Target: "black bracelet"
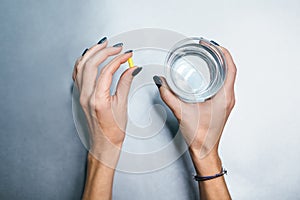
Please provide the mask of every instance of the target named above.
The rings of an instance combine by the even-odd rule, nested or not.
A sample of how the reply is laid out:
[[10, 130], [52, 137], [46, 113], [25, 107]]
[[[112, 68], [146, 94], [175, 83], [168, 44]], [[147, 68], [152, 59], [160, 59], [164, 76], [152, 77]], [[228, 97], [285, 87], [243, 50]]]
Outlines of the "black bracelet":
[[225, 174], [227, 174], [227, 170], [222, 167], [222, 169], [220, 173], [210, 176], [201, 176], [195, 175], [194, 178], [196, 181], [204, 181], [213, 179], [224, 175]]

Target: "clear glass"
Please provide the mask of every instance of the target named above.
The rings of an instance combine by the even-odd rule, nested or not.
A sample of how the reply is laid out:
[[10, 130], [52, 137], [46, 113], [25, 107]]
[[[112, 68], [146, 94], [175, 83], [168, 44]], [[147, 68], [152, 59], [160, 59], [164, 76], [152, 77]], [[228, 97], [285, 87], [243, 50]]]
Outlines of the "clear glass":
[[227, 68], [224, 56], [220, 49], [215, 45], [209, 41], [203, 38], [188, 38], [182, 40], [175, 44], [168, 54], [165, 63], [165, 73], [167, 82], [172, 91], [185, 102], [193, 103], [198, 102], [203, 102], [216, 94], [224, 83], [226, 76], [226, 72]]

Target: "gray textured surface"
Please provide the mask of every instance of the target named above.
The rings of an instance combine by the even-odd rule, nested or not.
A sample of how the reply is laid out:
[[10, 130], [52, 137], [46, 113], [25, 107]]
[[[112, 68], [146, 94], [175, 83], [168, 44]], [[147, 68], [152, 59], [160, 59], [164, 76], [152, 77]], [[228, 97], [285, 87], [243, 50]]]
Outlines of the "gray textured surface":
[[0, 169], [0, 199], [79, 199], [82, 192], [84, 183], [85, 161], [86, 152], [76, 134], [75, 128], [73, 124], [71, 108], [71, 76], [72, 68], [68, 56], [72, 54], [74, 33], [75, 23], [80, 17], [79, 13], [73, 14], [78, 11], [79, 5], [65, 4], [60, 1], [50, 1], [43, 3], [39, 1], [1, 1], [0, 18], [1, 57], [0, 62], [1, 69], [0, 76], [0, 90], [1, 94], [0, 103], [0, 156], [1, 160]]
[[[300, 70], [298, 62], [300, 37], [300, 0], [286, 0], [244, 1], [236, 0], [224, 1], [214, 0], [208, 1], [190, 0], [182, 1], [166, 0], [139, 1], [125, 0], [120, 1], [102, 0], [79, 1], [79, 0], [52, 1], [24, 0], [2, 0], [0, 7], [0, 94], [0, 199], [79, 199], [82, 192], [84, 177], [86, 151], [76, 135], [71, 112], [71, 74], [74, 61], [86, 47], [90, 46], [103, 36], [110, 36], [121, 32], [144, 27], [154, 27], [171, 29], [190, 36], [200, 36], [213, 39], [230, 49], [238, 68], [236, 91], [237, 103], [225, 129], [220, 149], [224, 164], [229, 173], [226, 179], [233, 198], [245, 200], [260, 199], [299, 199], [300, 170], [299, 125], [300, 111], [299, 107], [300, 95], [298, 91]], [[145, 176], [117, 173], [115, 179], [115, 199], [167, 199], [172, 196], [182, 197], [189, 192], [178, 185], [179, 178], [173, 179], [162, 170]], [[180, 178], [190, 178], [185, 174], [180, 174], [181, 167], [187, 157], [183, 157], [179, 164], [168, 167], [169, 172], [178, 173]], [[163, 179], [169, 184], [161, 184]], [[134, 12], [130, 14], [129, 5]]]

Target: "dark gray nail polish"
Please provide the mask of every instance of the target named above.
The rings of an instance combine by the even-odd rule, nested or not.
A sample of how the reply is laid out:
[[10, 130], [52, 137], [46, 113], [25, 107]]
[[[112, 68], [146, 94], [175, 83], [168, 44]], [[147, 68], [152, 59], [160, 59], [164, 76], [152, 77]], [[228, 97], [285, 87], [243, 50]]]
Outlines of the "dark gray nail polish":
[[128, 50], [124, 52], [124, 54], [133, 52], [133, 50]]
[[107, 37], [103, 37], [97, 44], [101, 44], [104, 43], [107, 39]]
[[82, 54], [83, 57], [89, 49], [87, 47]]
[[142, 67], [140, 67], [136, 68], [132, 73], [132, 76], [136, 76], [139, 72], [140, 74], [140, 72], [142, 69]]
[[210, 42], [217, 46], [218, 46], [220, 45], [216, 42], [212, 40]]
[[123, 45], [123, 43], [118, 43], [114, 45], [112, 46], [114, 47], [122, 47]]
[[155, 76], [154, 75], [153, 79], [158, 88], [160, 88], [162, 85], [162, 80], [159, 78], [161, 77]]

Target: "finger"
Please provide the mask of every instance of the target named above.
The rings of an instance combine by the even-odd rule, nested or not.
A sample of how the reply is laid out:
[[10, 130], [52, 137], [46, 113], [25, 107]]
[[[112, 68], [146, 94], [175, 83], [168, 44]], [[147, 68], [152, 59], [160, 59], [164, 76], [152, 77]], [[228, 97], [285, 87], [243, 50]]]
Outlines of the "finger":
[[180, 119], [181, 118], [180, 115], [181, 112], [180, 107], [180, 102], [181, 102], [178, 98], [170, 89], [164, 77], [162, 77], [154, 76], [153, 79], [155, 83], [159, 89], [160, 95], [162, 99], [172, 111], [175, 115], [176, 117]]
[[120, 66], [122, 64], [126, 62], [132, 55], [132, 53], [124, 53], [126, 54], [122, 54], [116, 57], [102, 69], [100, 74], [96, 88], [96, 96], [97, 98], [101, 98], [102, 96], [109, 97], [110, 95], [109, 91], [111, 86], [112, 80], [113, 75]]
[[74, 84], [79, 92], [81, 91], [81, 87], [79, 87], [79, 82], [81, 82], [81, 77], [78, 77], [77, 74], [77, 67], [79, 62], [81, 58], [80, 56], [76, 61], [74, 67], [72, 75], [72, 78], [74, 82]]
[[236, 66], [230, 53], [227, 49], [221, 46], [217, 43], [216, 42], [211, 40], [210, 43], [204, 40], [200, 40], [200, 44], [202, 43], [206, 43], [206, 45], [210, 45], [208, 44], [213, 43], [215, 47], [216, 46], [221, 50], [225, 58], [227, 66], [227, 76], [225, 82], [224, 87], [229, 93], [230, 91], [234, 92], [234, 86], [236, 75]]
[[128, 68], [126, 71], [125, 70], [121, 76], [117, 86], [116, 93], [116, 97], [124, 103], [126, 104], [127, 102], [128, 97], [128, 93], [129, 93], [132, 81], [135, 76], [141, 72], [142, 68], [143, 67], [138, 67], [134, 66], [136, 67]]
[[[72, 78], [77, 80], [77, 85], [80, 90], [81, 90], [82, 86], [82, 81], [83, 77], [82, 76], [82, 72], [86, 62], [91, 56], [92, 55], [96, 52], [101, 50], [107, 46], [106, 38], [102, 38], [97, 44], [93, 46], [89, 49], [85, 49], [81, 56], [77, 59], [75, 66], [76, 69], [74, 69], [73, 77], [75, 78]], [[99, 42], [102, 41], [101, 43]], [[106, 40], [103, 40], [104, 39]]]
[[77, 68], [77, 73], [79, 76], [81, 75], [83, 70], [85, 66], [85, 63], [96, 53], [104, 49], [107, 45], [107, 41], [104, 41], [104, 42], [100, 44], [96, 44], [90, 48], [85, 50], [82, 55], [78, 63]]
[[96, 85], [96, 81], [98, 72], [98, 66], [102, 63], [110, 56], [117, 55], [123, 49], [119, 47], [109, 47], [97, 52], [88, 60], [83, 69], [82, 74], [83, 78], [82, 79], [82, 90], [84, 93], [84, 95], [88, 96], [92, 94]]
[[224, 55], [227, 65], [227, 75], [224, 86], [229, 89], [232, 90], [234, 89], [234, 85], [236, 77], [236, 70], [237, 72], [236, 66], [230, 53], [226, 48], [219, 46], [219, 47]]
[[96, 44], [90, 48], [85, 51], [84, 52], [82, 55], [81, 64], [83, 64], [92, 57], [95, 53], [100, 51], [106, 47], [108, 43], [106, 37], [103, 38]]

